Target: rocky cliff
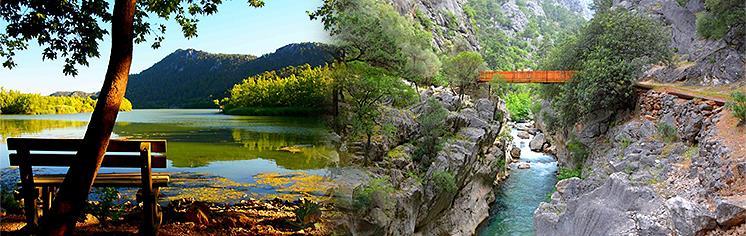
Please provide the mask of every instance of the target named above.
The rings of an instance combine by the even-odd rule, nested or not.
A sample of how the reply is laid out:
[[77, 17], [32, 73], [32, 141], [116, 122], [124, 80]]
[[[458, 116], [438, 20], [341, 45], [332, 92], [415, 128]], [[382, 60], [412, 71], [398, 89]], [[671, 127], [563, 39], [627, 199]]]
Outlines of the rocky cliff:
[[[410, 16], [433, 33], [435, 46], [442, 51], [447, 52], [455, 50], [472, 50], [479, 51], [492, 46], [488, 44], [504, 44], [504, 46], [513, 46], [537, 49], [542, 41], [546, 41], [552, 30], [542, 30], [535, 32], [524, 33], [532, 24], [536, 27], [553, 25], [555, 29], [566, 28], [576, 24], [575, 19], [564, 19], [568, 14], [589, 19], [592, 15], [588, 0], [506, 0], [494, 1], [472, 0], [445, 0], [441, 1], [421, 0], [389, 0], [402, 15]], [[492, 41], [484, 33], [494, 34], [496, 30], [507, 37], [500, 41]], [[508, 40], [521, 40], [532, 45], [514, 45]], [[558, 13], [556, 9], [547, 8], [560, 8], [566, 12]], [[569, 20], [574, 22], [565, 22]]]
[[[449, 113], [444, 122], [452, 135], [446, 136], [440, 150], [427, 164], [416, 161], [412, 139], [416, 139], [421, 131], [414, 119], [427, 107], [427, 99], [405, 110], [390, 109], [384, 116], [385, 122], [396, 126], [398, 131], [393, 137], [378, 139], [374, 144], [373, 153], [378, 156], [372, 165], [340, 171], [339, 182], [355, 188], [351, 197], [353, 207], [359, 200], [360, 192], [370, 192], [368, 205], [354, 207], [346, 218], [345, 227], [355, 235], [473, 235], [477, 227], [489, 214], [489, 206], [494, 200], [494, 188], [498, 174], [504, 170], [505, 150], [505, 143], [497, 138], [505, 122], [505, 106], [488, 99], [465, 99], [463, 107], [457, 110], [459, 100], [457, 95], [446, 89], [427, 90], [420, 95], [424, 98], [435, 98], [447, 108]], [[391, 189], [376, 191], [361, 187], [373, 180], [382, 180], [391, 184]], [[343, 144], [342, 149], [353, 150], [353, 143]]]
[[647, 76], [666, 82], [685, 81], [692, 84], [709, 85], [720, 85], [746, 80], [746, 38], [733, 28], [720, 40], [707, 40], [697, 35], [696, 28], [697, 14], [701, 14], [706, 11], [703, 0], [686, 0], [682, 1], [670, 0], [614, 0], [614, 7], [641, 12], [649, 15], [661, 21], [670, 28], [672, 35], [670, 44], [676, 55], [672, 63], [664, 66], [657, 66], [648, 71]]
[[[558, 157], [564, 166], [582, 166], [582, 178], [572, 178], [560, 181], [549, 202], [541, 204], [534, 214], [534, 219], [537, 235], [713, 235], [746, 233], [746, 194], [742, 180], [746, 175], [746, 157], [741, 153], [733, 153], [719, 134], [724, 128], [721, 122], [727, 114], [723, 108], [712, 102], [697, 100], [685, 100], [671, 95], [650, 91], [641, 94], [637, 113], [613, 117], [603, 114], [570, 130], [549, 132], [555, 147], [564, 147], [567, 140], [576, 139], [589, 147], [590, 155], [580, 163], [573, 163], [568, 150], [558, 151]], [[542, 124], [546, 117], [540, 117], [538, 123]], [[551, 116], [551, 112], [545, 110], [544, 116]], [[607, 130], [598, 127], [612, 127]]]

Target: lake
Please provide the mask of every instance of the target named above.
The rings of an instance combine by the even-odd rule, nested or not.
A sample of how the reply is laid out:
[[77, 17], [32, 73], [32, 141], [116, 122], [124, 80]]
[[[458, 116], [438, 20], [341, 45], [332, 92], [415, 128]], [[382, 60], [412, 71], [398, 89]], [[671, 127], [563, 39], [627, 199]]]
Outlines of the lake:
[[[201, 188], [201, 191], [179, 196], [190, 197], [218, 197], [217, 201], [225, 201], [228, 195], [238, 198], [242, 195], [254, 197], [273, 197], [282, 195], [303, 194], [322, 195], [327, 185], [328, 168], [337, 164], [339, 157], [329, 139], [329, 132], [321, 118], [309, 117], [269, 117], [231, 116], [219, 114], [218, 110], [204, 109], [158, 109], [154, 110], [136, 110], [119, 114], [112, 138], [149, 139], [167, 139], [168, 168], [156, 170], [174, 173], [173, 181], [177, 188]], [[13, 167], [9, 168], [7, 137], [82, 138], [91, 113], [76, 114], [44, 115], [0, 115], [0, 167], [3, 171], [3, 179], [18, 172]], [[66, 168], [48, 168], [34, 168], [40, 173], [64, 173]], [[278, 149], [289, 146], [297, 147], [302, 151], [298, 153], [283, 152]], [[137, 171], [133, 169], [102, 168], [101, 172], [114, 172]]]

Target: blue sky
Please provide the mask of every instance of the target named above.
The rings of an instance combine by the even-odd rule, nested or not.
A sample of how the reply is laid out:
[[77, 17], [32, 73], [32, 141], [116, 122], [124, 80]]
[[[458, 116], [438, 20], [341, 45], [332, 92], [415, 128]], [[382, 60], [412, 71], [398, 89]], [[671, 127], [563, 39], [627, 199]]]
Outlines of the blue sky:
[[[250, 8], [245, 0], [232, 0], [219, 5], [219, 13], [209, 16], [202, 16], [198, 25], [198, 37], [190, 39], [184, 38], [178, 25], [171, 20], [167, 24], [166, 38], [159, 49], [152, 49], [149, 42], [135, 45], [131, 73], [137, 73], [151, 66], [177, 49], [193, 48], [199, 50], [216, 53], [228, 53], [260, 55], [272, 52], [278, 48], [291, 43], [306, 42], [330, 42], [329, 37], [323, 30], [323, 25], [318, 21], [310, 21], [306, 12], [313, 10], [322, 4], [322, 0], [266, 0], [263, 8]], [[47, 95], [56, 91], [70, 91], [79, 90], [88, 92], [99, 91], [105, 74], [110, 48], [110, 35], [105, 35], [103, 40], [99, 45], [101, 57], [90, 59], [90, 67], [78, 66], [79, 75], [75, 77], [63, 76], [62, 71], [64, 60], [48, 61], [41, 60], [41, 48], [32, 41], [28, 50], [16, 53], [15, 61], [19, 65], [11, 70], [0, 66], [0, 86], [11, 89]], [[0, 30], [4, 30], [5, 25], [0, 21]]]

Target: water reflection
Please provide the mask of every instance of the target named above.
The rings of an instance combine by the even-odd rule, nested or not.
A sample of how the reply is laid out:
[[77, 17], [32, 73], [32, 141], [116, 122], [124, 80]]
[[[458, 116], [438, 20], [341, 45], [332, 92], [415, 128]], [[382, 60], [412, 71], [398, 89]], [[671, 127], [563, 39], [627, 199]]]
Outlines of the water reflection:
[[[328, 132], [321, 119], [298, 117], [240, 117], [217, 114], [215, 110], [136, 110], [138, 111], [120, 113], [113, 138], [164, 139], [168, 141], [168, 149], [169, 169], [176, 171], [192, 170], [209, 172], [228, 177], [245, 180], [248, 174], [257, 174], [263, 170], [277, 172], [290, 172], [294, 170], [320, 170], [336, 161], [337, 155], [327, 138]], [[5, 140], [10, 137], [79, 138], [83, 136], [90, 114], [69, 114], [65, 115], [0, 115], [0, 133], [2, 137], [0, 152], [0, 168], [8, 167]], [[237, 173], [227, 170], [224, 164], [217, 164], [223, 161], [244, 161], [256, 160], [263, 160], [258, 168], [245, 166], [245, 162], [232, 163], [244, 167], [246, 173]], [[301, 152], [295, 153], [279, 151], [280, 148], [290, 146]], [[229, 172], [227, 176], [222, 172]]]

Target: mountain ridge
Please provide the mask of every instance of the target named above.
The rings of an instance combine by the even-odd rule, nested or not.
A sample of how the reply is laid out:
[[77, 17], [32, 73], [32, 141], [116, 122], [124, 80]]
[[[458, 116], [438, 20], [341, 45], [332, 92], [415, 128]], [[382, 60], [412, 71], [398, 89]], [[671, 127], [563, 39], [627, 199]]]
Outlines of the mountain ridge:
[[322, 65], [332, 60], [333, 47], [322, 43], [292, 43], [279, 48], [274, 52], [257, 57], [252, 55], [238, 54], [210, 53], [194, 49], [178, 49], [142, 72], [130, 75], [126, 96], [131, 99], [136, 108], [211, 108], [216, 106], [211, 101], [224, 97], [228, 89], [237, 83], [250, 76], [264, 72], [283, 68], [289, 66], [308, 64], [315, 66]]

